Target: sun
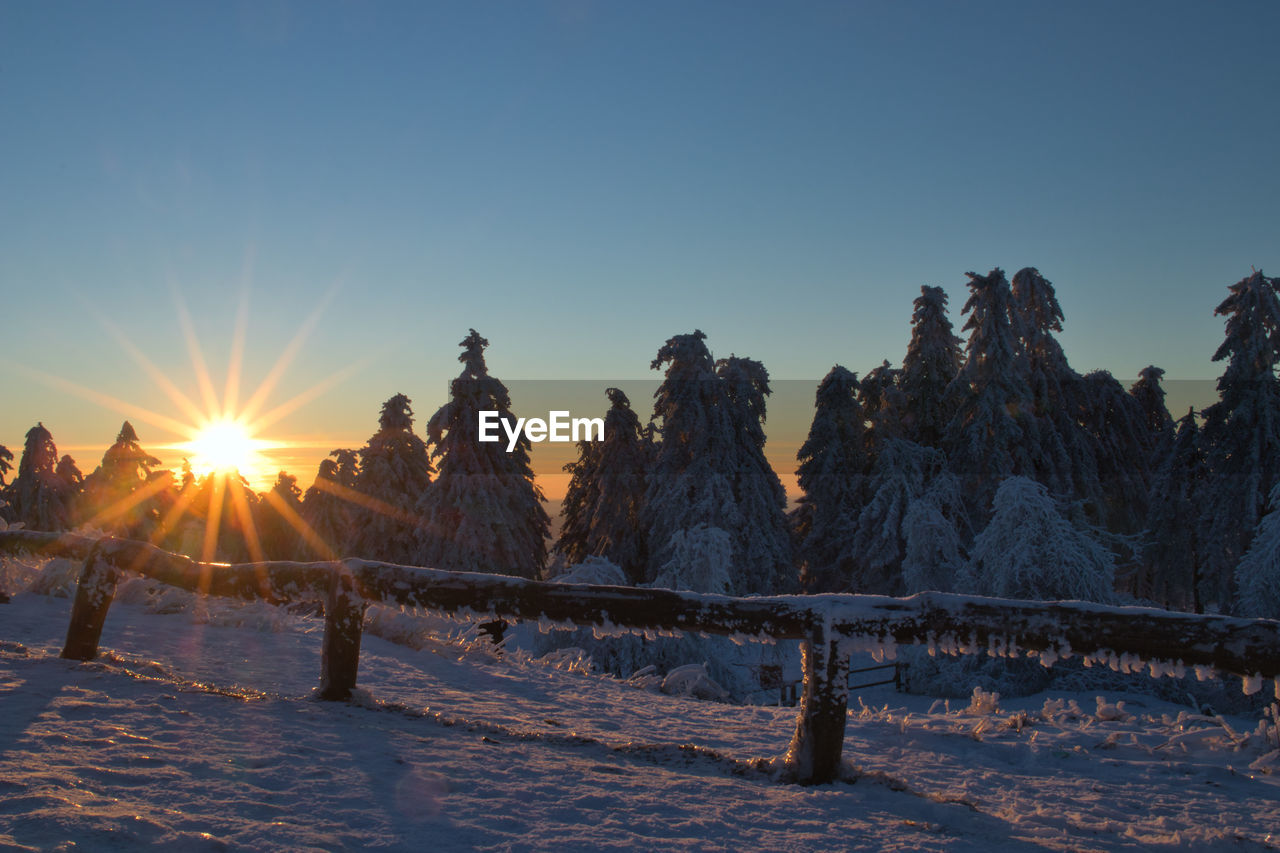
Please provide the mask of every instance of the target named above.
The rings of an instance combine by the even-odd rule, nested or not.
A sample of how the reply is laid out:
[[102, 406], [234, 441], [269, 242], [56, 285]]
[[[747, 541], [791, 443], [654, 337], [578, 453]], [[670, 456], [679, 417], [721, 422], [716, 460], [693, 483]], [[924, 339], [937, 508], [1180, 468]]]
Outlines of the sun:
[[266, 462], [261, 452], [270, 443], [254, 438], [247, 424], [233, 419], [217, 419], [208, 422], [201, 426], [191, 440], [181, 446], [191, 454], [189, 460], [194, 474], [202, 477], [212, 473], [225, 474], [237, 472], [251, 481], [258, 477]]

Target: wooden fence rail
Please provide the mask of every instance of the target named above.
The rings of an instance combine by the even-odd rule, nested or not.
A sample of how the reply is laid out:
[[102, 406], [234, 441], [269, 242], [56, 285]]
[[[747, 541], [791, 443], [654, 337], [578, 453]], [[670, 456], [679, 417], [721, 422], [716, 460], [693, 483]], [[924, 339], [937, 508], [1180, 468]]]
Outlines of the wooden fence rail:
[[62, 657], [80, 660], [93, 659], [120, 573], [132, 572], [197, 593], [273, 602], [321, 598], [326, 602], [319, 697], [332, 700], [347, 699], [356, 683], [364, 611], [369, 602], [400, 604], [447, 612], [627, 630], [716, 634], [749, 640], [801, 639], [804, 679], [795, 732], [783, 762], [788, 777], [803, 784], [830, 782], [838, 777], [847, 711], [850, 654], [870, 650], [892, 658], [897, 644], [923, 644], [944, 654], [981, 653], [1000, 656], [1038, 656], [1045, 665], [1074, 654], [1118, 668], [1180, 675], [1190, 666], [1243, 676], [1249, 684], [1280, 677], [1280, 622], [1069, 602], [1035, 602], [928, 593], [902, 598], [856, 595], [734, 597], [655, 589], [541, 582], [498, 575], [416, 568], [356, 559], [328, 562], [269, 562], [233, 565], [201, 563], [137, 541], [18, 530], [0, 532], [0, 550], [84, 559]]

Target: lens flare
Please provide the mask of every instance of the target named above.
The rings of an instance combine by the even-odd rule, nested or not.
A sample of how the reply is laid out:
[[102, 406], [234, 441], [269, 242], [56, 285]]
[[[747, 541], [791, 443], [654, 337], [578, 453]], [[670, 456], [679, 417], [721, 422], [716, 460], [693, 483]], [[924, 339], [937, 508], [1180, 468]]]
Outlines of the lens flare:
[[262, 466], [267, 464], [261, 453], [270, 443], [253, 438], [248, 427], [237, 420], [216, 420], [203, 425], [192, 440], [181, 446], [190, 453], [190, 463], [196, 476], [204, 476], [210, 473], [228, 473], [237, 472], [251, 481], [260, 476]]

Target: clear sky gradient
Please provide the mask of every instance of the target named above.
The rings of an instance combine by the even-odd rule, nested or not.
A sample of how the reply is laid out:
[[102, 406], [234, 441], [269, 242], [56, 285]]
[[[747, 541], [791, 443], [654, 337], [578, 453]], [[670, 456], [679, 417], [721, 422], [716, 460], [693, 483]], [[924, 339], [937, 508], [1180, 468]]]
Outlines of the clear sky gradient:
[[1223, 324], [1211, 311], [1251, 266], [1280, 272], [1280, 62], [1280, 4], [1272, 2], [566, 3], [0, 2], [0, 288], [5, 320], [0, 345], [0, 442], [19, 452], [25, 431], [40, 419], [88, 473], [127, 415], [149, 449], [179, 439], [159, 415], [189, 422], [143, 362], [201, 404], [185, 329], [193, 331], [220, 397], [235, 363], [237, 316], [243, 315], [242, 403], [295, 345], [262, 410], [313, 392], [263, 434], [316, 445], [282, 462], [307, 486], [325, 449], [360, 445], [375, 428], [380, 402], [399, 391], [413, 398], [420, 425], [443, 400], [461, 339], [472, 326], [490, 339], [489, 366], [501, 379], [646, 379], [654, 352], [670, 335], [702, 328], [715, 353], [756, 357], [778, 378], [816, 381], [837, 361], [862, 374], [885, 358], [900, 364], [920, 284], [946, 287], [958, 329], [966, 271], [1036, 265], [1055, 285], [1067, 319], [1062, 341], [1076, 369], [1106, 368], [1125, 380], [1153, 362], [1175, 379], [1210, 379]]

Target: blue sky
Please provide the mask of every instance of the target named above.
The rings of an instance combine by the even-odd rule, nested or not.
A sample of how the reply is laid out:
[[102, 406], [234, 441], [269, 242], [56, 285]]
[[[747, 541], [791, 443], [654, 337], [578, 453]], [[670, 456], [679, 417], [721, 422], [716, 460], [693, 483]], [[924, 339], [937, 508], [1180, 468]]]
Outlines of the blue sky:
[[[958, 328], [966, 271], [1035, 265], [1055, 283], [1067, 319], [1062, 341], [1077, 370], [1105, 368], [1126, 379], [1153, 361], [1177, 379], [1209, 379], [1223, 324], [1211, 311], [1251, 266], [1280, 271], [1280, 129], [1277, 3], [362, 3], [77, 3], [0, 5], [0, 285], [7, 322], [0, 343], [0, 442], [16, 450], [37, 419], [90, 470], [125, 414], [31, 373], [32, 368], [139, 407], [182, 417], [107, 327], [113, 326], [192, 398], [199, 396], [176, 304], [183, 303], [219, 388], [231, 359], [238, 307], [247, 296], [243, 384], [253, 389], [320, 305], [324, 306], [270, 398], [279, 404], [353, 364], [353, 371], [273, 426], [274, 433], [334, 446], [360, 444], [374, 429], [380, 402], [398, 391], [411, 395], [421, 422], [442, 402], [461, 339], [472, 325], [491, 340], [489, 366], [502, 379], [645, 378], [654, 352], [669, 335], [703, 328], [716, 355], [751, 355], [779, 378], [817, 380], [837, 361], [860, 373], [905, 351], [912, 300], [923, 283], [946, 287]], [[134, 417], [145, 446], [174, 439], [160, 424]], [[297, 473], [305, 486], [315, 472], [311, 459]]]

